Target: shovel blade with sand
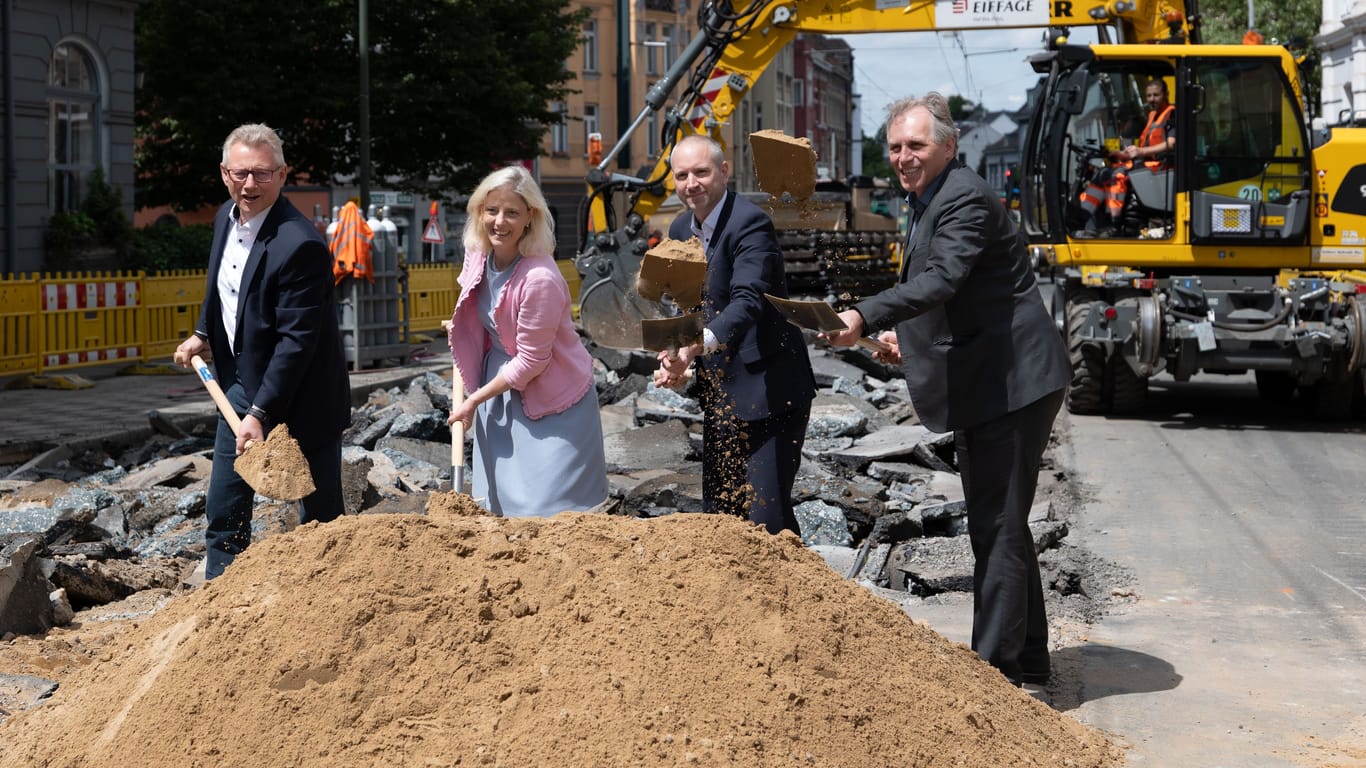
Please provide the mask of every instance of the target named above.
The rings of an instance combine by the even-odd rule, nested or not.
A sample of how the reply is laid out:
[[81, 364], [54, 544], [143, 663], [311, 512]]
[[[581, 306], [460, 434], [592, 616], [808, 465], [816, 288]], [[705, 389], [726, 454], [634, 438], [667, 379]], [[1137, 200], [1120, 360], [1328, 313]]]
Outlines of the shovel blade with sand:
[[667, 293], [680, 309], [686, 311], [700, 304], [703, 284], [706, 276], [706, 257], [699, 239], [694, 237], [686, 241], [677, 241], [667, 238], [644, 254], [637, 277], [636, 292], [643, 298], [653, 301], [661, 301]]
[[[249, 442], [245, 450], [234, 462], [234, 469], [257, 494], [278, 500], [295, 501], [311, 494], [315, 488], [307, 462], [296, 440], [290, 435], [287, 425], [282, 423], [273, 429], [262, 443]], [[211, 370], [200, 356], [196, 355], [191, 360], [194, 369], [214, 400], [225, 420], [235, 434], [240, 433], [241, 422]]]

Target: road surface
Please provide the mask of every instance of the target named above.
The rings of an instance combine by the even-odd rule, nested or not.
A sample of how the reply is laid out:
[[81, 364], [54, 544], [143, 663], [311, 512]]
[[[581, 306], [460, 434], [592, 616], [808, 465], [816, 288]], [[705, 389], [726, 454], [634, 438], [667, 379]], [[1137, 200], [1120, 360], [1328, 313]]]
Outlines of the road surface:
[[1059, 455], [1089, 497], [1067, 541], [1128, 569], [1133, 575], [1133, 596], [1120, 598], [1106, 617], [1055, 652], [1057, 676], [1049, 691], [1053, 707], [1118, 736], [1131, 747], [1132, 766], [1198, 766], [1202, 768], [1275, 768], [1305, 766], [1366, 766], [1366, 433], [1364, 424], [1333, 425], [1311, 421], [1292, 408], [1269, 408], [1259, 401], [1249, 377], [1205, 377], [1181, 385], [1161, 377], [1151, 387], [1149, 407], [1135, 417], [1064, 416], [1068, 438]]

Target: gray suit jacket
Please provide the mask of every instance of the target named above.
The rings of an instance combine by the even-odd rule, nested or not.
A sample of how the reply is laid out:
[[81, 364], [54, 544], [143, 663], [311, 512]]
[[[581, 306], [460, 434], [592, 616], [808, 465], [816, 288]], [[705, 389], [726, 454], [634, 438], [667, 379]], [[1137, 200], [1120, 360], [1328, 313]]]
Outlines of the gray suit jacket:
[[1068, 385], [1071, 367], [1064, 342], [1042, 302], [1028, 259], [1025, 241], [995, 192], [975, 173], [955, 162], [946, 172], [942, 185], [929, 202], [905, 254], [898, 284], [856, 305], [869, 331], [896, 327], [906, 380], [916, 413], [926, 427], [939, 433], [973, 427], [1030, 404]]

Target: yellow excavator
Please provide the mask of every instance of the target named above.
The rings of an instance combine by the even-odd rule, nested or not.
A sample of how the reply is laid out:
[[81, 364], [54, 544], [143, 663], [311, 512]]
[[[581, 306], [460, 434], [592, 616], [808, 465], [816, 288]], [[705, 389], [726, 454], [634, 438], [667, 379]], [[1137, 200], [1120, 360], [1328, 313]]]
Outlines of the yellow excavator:
[[[1021, 224], [1040, 276], [1041, 292], [1070, 348], [1074, 371], [1066, 402], [1073, 413], [1124, 412], [1143, 406], [1149, 378], [1164, 370], [1179, 381], [1197, 374], [1254, 374], [1261, 395], [1280, 401], [1301, 394], [1323, 418], [1345, 418], [1359, 402], [1366, 345], [1366, 284], [1366, 160], [1366, 129], [1309, 125], [1297, 58], [1280, 45], [1201, 45], [1195, 0], [754, 0], [748, 3], [715, 1], [699, 5], [699, 31], [666, 76], [652, 87], [632, 128], [589, 174], [590, 216], [576, 265], [582, 277], [580, 317], [588, 334], [607, 346], [632, 346], [641, 318], [661, 316], [661, 307], [634, 294], [634, 278], [645, 249], [644, 222], [672, 192], [667, 155], [678, 138], [703, 131], [722, 141], [721, 127], [768, 64], [799, 32], [842, 34], [1039, 27], [1045, 42], [1028, 63], [1041, 78], [1024, 141], [1018, 183]], [[1175, 110], [1175, 146], [1160, 168], [1133, 167], [1123, 208], [1106, 231], [1088, 231], [1083, 193], [1145, 115], [1144, 89], [1157, 79], [1166, 84]], [[661, 159], [645, 179], [605, 171], [635, 129], [688, 77], [687, 84], [665, 113]], [[1076, 46], [1066, 41], [1077, 27], [1095, 27], [1097, 43]], [[612, 202], [624, 200], [627, 211], [618, 215]]]

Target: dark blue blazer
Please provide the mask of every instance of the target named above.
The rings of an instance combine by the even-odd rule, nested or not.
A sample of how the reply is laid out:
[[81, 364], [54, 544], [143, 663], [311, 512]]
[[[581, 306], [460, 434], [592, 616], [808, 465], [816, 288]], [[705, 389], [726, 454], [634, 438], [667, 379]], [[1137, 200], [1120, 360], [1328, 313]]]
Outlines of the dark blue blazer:
[[337, 439], [350, 422], [350, 388], [339, 328], [331, 252], [311, 222], [282, 195], [269, 211], [244, 266], [238, 308], [234, 355], [221, 320], [221, 305], [216, 279], [230, 225], [231, 201], [222, 206], [216, 215], [206, 294], [198, 321], [198, 331], [206, 335], [212, 349], [215, 374], [225, 389], [239, 379], [250, 403], [265, 410], [272, 424], [284, 422], [302, 446], [317, 446]]
[[[720, 342], [716, 353], [699, 357], [698, 364], [716, 376], [737, 418], [753, 421], [807, 406], [815, 397], [815, 382], [803, 334], [764, 299], [764, 293], [788, 297], [782, 253], [771, 218], [762, 209], [731, 191], [726, 196], [707, 253], [707, 271], [702, 297], [705, 323]], [[672, 221], [669, 237], [678, 241], [692, 238], [690, 211]]]
[[1043, 305], [1020, 231], [997, 195], [975, 172], [957, 163], [946, 170], [942, 186], [930, 199], [904, 255], [899, 284], [855, 305], [870, 331], [895, 327], [914, 409], [924, 426], [936, 432], [966, 429], [1005, 415], [1065, 387], [1070, 379], [1070, 361], [1060, 333]]

